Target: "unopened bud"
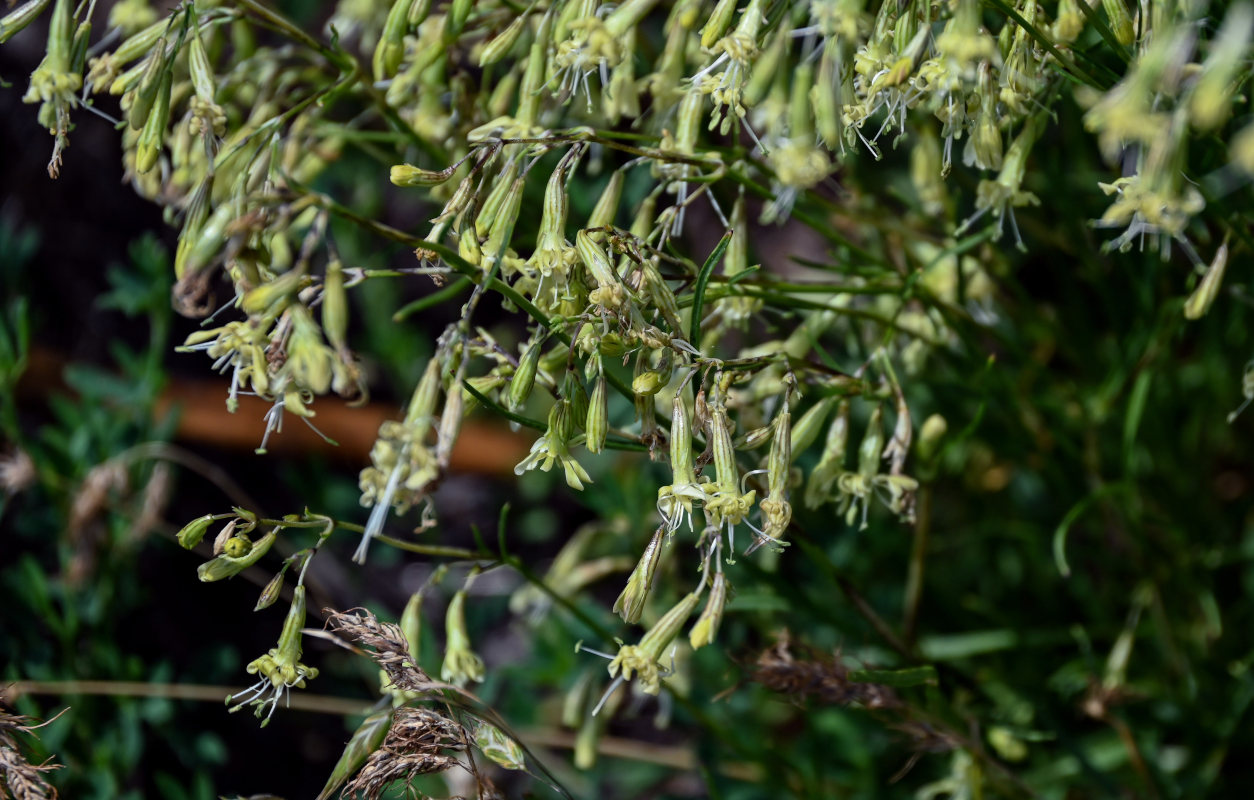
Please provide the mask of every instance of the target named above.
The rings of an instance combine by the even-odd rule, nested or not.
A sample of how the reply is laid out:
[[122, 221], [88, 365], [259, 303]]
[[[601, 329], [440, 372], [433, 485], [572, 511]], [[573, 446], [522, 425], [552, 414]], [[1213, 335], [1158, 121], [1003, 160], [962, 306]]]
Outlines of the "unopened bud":
[[418, 591], [411, 595], [402, 613], [400, 624], [401, 630], [406, 640], [409, 655], [416, 667], [420, 664], [421, 629], [422, 617], [421, 609], [423, 597], [422, 592]]
[[286, 561], [284, 565], [280, 570], [266, 585], [263, 589], [254, 608], [254, 611], [259, 611], [269, 607], [275, 603], [281, 594], [286, 570], [288, 565]]
[[689, 635], [689, 641], [694, 650], [713, 642], [721, 622], [726, 602], [727, 590], [727, 582], [723, 572], [717, 572], [712, 580], [709, 596], [706, 604], [698, 619], [691, 629]]
[[193, 520], [183, 527], [177, 535], [178, 544], [186, 549], [192, 549], [198, 545], [203, 538], [208, 528], [216, 518], [213, 514], [207, 514]]
[[589, 401], [585, 426], [586, 438], [585, 445], [590, 453], [600, 453], [604, 448], [608, 430], [608, 390], [606, 378], [603, 373], [597, 375], [591, 397]]
[[1228, 257], [1228, 246], [1226, 240], [1218, 249], [1211, 264], [1203, 276], [1199, 284], [1184, 305], [1184, 315], [1186, 319], [1193, 320], [1199, 319], [1206, 314], [1216, 298], [1221, 287]]
[[941, 440], [947, 432], [947, 422], [944, 417], [938, 414], [932, 414], [924, 422], [920, 429], [918, 445], [917, 445], [920, 458], [925, 461], [930, 459], [936, 453]]
[[528, 21], [528, 15], [524, 13], [517, 16], [505, 29], [486, 44], [480, 54], [479, 65], [485, 67], [498, 62], [508, 55], [517, 43]]
[[624, 172], [616, 169], [611, 175], [588, 219], [586, 228], [595, 229], [614, 224], [622, 193], [624, 182]]
[[523, 408], [532, 391], [542, 350], [542, 340], [537, 336], [527, 347], [519, 361], [519, 365], [512, 378], [507, 392], [505, 406], [512, 412], [516, 412]]
[[442, 184], [451, 178], [453, 172], [446, 170], [438, 171], [426, 170], [407, 164], [399, 164], [391, 167], [389, 177], [391, 183], [401, 187], [430, 186]]
[[638, 623], [652, 585], [663, 547], [663, 527], [658, 527], [629, 578], [625, 587], [617, 599], [612, 610], [626, 622], [632, 624]]

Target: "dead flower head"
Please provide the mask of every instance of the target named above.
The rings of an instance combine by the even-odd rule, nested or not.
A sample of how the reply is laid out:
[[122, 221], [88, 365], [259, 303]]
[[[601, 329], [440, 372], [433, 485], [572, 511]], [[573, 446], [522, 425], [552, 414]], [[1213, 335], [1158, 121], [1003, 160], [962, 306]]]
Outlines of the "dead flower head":
[[466, 746], [466, 732], [460, 724], [426, 708], [401, 707], [397, 710], [391, 727], [381, 747], [372, 754], [364, 766], [344, 788], [344, 796], [363, 795], [371, 800], [380, 797], [398, 781], [403, 781], [408, 788], [416, 777], [444, 771], [460, 764], [458, 760], [444, 751], [463, 751]]
[[19, 746], [16, 734], [34, 735], [33, 731], [52, 720], [38, 724], [30, 724], [30, 718], [23, 715], [11, 714], [0, 708], [0, 800], [11, 797], [17, 800], [54, 800], [58, 795], [57, 790], [46, 780], [45, 773], [62, 767], [48, 760], [40, 764], [30, 764]]

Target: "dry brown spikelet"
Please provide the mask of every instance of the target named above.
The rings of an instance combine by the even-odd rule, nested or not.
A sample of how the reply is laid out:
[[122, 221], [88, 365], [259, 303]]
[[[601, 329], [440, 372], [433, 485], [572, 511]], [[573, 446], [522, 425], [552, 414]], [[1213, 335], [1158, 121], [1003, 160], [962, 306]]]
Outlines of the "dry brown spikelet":
[[403, 781], [408, 788], [416, 776], [440, 772], [462, 764], [454, 757], [443, 751], [460, 751], [466, 749], [466, 733], [461, 725], [430, 709], [403, 707], [398, 710], [382, 746], [371, 755], [364, 766], [344, 788], [343, 796], [354, 796], [360, 793], [371, 800], [379, 797], [396, 782]]
[[32, 735], [34, 730], [47, 722], [31, 726], [28, 716], [11, 714], [0, 709], [0, 800], [55, 800], [58, 795], [56, 789], [46, 780], [45, 773], [61, 768], [60, 764], [51, 763], [50, 759], [41, 764], [31, 764], [19, 749], [16, 733]]

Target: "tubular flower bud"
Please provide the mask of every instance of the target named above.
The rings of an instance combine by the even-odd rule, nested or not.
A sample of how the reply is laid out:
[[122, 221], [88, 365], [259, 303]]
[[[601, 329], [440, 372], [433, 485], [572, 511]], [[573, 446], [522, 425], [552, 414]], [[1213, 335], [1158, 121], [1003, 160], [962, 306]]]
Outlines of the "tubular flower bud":
[[1117, 41], [1124, 46], [1131, 46], [1135, 40], [1135, 27], [1124, 0], [1102, 0], [1102, 5], [1109, 19], [1109, 25]]
[[663, 527], [658, 527], [628, 579], [627, 584], [616, 600], [612, 610], [628, 623], [634, 624], [639, 622], [646, 600], [651, 589], [663, 546]]
[[705, 607], [689, 632], [689, 641], [694, 650], [706, 645], [713, 643], [722, 619], [727, 597], [727, 582], [723, 572], [719, 571], [713, 577], [709, 594]]
[[598, 241], [603, 238], [604, 234], [596, 229], [614, 224], [621, 198], [624, 182], [624, 174], [622, 170], [617, 170], [610, 174], [609, 180], [599, 196], [598, 200], [591, 213], [586, 227], [593, 230], [594, 240]]
[[921, 427], [918, 441], [916, 446], [919, 458], [925, 461], [929, 460], [937, 453], [940, 442], [947, 432], [947, 422], [944, 417], [938, 414], [932, 414], [924, 422]]
[[180, 545], [186, 549], [194, 549], [203, 538], [208, 528], [216, 518], [213, 514], [207, 514], [191, 521], [179, 531], [176, 538]]
[[570, 410], [569, 419], [572, 425], [572, 432], [575, 427], [583, 429], [586, 422], [589, 410], [589, 398], [585, 387], [577, 372], [572, 369], [567, 369], [560, 390], [560, 395], [570, 403]]
[[422, 169], [408, 164], [400, 164], [391, 166], [389, 176], [390, 182], [398, 187], [432, 186], [443, 184], [452, 177], [452, 172], [447, 170], [435, 171]]
[[138, 139], [135, 160], [135, 170], [139, 173], [146, 173], [156, 164], [165, 137], [170, 111], [173, 74], [172, 70], [167, 70], [162, 73], [158, 90]]
[[1202, 65], [1202, 73], [1190, 96], [1190, 123], [1198, 129], [1206, 132], [1217, 128], [1228, 118], [1237, 86], [1237, 76], [1245, 63], [1251, 35], [1254, 31], [1254, 8], [1247, 3], [1239, 3], [1232, 7], [1212, 44], [1210, 53]]
[[0, 19], [0, 45], [5, 42], [14, 35], [29, 25], [45, 11], [51, 0], [26, 0], [28, 1]]
[[260, 680], [240, 695], [227, 696], [226, 705], [234, 704], [229, 711], [235, 712], [247, 705], [255, 706], [255, 714], [259, 719], [265, 713], [262, 728], [268, 723], [278, 704], [293, 688], [305, 688], [306, 680], [316, 678], [318, 670], [301, 663], [301, 630], [304, 626], [306, 613], [305, 587], [299, 584], [295, 590], [292, 604], [284, 623], [277, 647], [270, 649], [268, 653], [252, 661], [246, 668], [247, 674], [260, 674]]
[[262, 591], [254, 608], [254, 612], [262, 610], [269, 607], [275, 603], [279, 597], [281, 593], [287, 568], [291, 562], [285, 561], [284, 566], [272, 578], [265, 586]]
[[666, 648], [672, 643], [691, 614], [700, 598], [696, 593], [690, 593], [659, 619], [640, 641], [638, 645], [623, 645], [608, 667], [610, 677], [617, 677], [621, 671], [623, 680], [631, 680], [636, 674], [639, 688], [647, 694], [657, 695], [660, 690], [660, 680], [663, 676], [660, 670], [660, 661]]
[[240, 302], [241, 309], [251, 317], [276, 317], [286, 309], [291, 299], [303, 285], [305, 277], [299, 270], [291, 270], [281, 274], [273, 280], [246, 292]]
[[461, 688], [471, 681], [482, 682], [484, 678], [484, 662], [471, 648], [469, 637], [466, 629], [464, 608], [467, 589], [463, 588], [454, 594], [446, 613], [446, 645], [445, 656], [441, 669], [441, 679]]
[[505, 407], [510, 411], [516, 413], [522, 409], [531, 394], [534, 384], [542, 349], [543, 340], [537, 336], [528, 345], [520, 358], [518, 367], [511, 379], [506, 396]]
[[827, 499], [827, 494], [832, 484], [844, 471], [849, 428], [849, 415], [850, 409], [848, 401], [842, 401], [836, 416], [829, 427], [822, 455], [818, 464], [810, 475], [805, 494], [805, 503], [808, 508], [816, 507]]
[[403, 610], [400, 622], [401, 630], [405, 637], [408, 653], [415, 666], [420, 666], [422, 610], [423, 594], [421, 590], [412, 594]]
[[518, 42], [524, 29], [528, 23], [528, 14], [524, 13], [518, 16], [502, 31], [490, 40], [484, 47], [480, 54], [479, 65], [485, 67], [496, 63], [505, 58]]
[[514, 228], [519, 216], [524, 192], [525, 178], [520, 176], [512, 182], [503, 203], [494, 217], [482, 249], [484, 260], [482, 266], [489, 275], [503, 257], [512, 236]]
[[800, 454], [810, 447], [817, 438], [820, 429], [829, 411], [836, 401], [834, 397], [822, 397], [812, 405], [792, 427], [790, 451], [795, 454]]
[[413, 0], [395, 0], [390, 9], [385, 21], [383, 30], [374, 51], [372, 60], [373, 76], [375, 81], [382, 81], [396, 74], [404, 55], [404, 46], [403, 41]]
[[492, 188], [484, 199], [474, 220], [474, 235], [481, 241], [489, 235], [498, 214], [505, 205], [514, 185], [515, 180], [519, 177], [520, 169], [518, 160], [512, 160], [496, 178]]
[[1228, 257], [1228, 245], [1226, 241], [1218, 249], [1211, 264], [1204, 274], [1197, 287], [1187, 300], [1184, 307], [1184, 315], [1186, 319], [1193, 320], [1199, 319], [1205, 315], [1216, 298], [1221, 287]]
[[701, 30], [701, 46], [708, 51], [715, 43], [725, 35], [731, 26], [737, 6], [736, 0], [718, 0], [707, 21]]
[[589, 403], [585, 425], [586, 440], [585, 445], [590, 453], [600, 453], [604, 448], [608, 430], [608, 390], [607, 381], [602, 371], [598, 371]]
[[1087, 0], [1060, 0], [1057, 18], [1052, 30], [1056, 42], [1062, 44], [1069, 44], [1078, 38], [1084, 27], [1086, 20], [1085, 13], [1079, 8], [1079, 3]]
[[342, 264], [338, 259], [332, 259], [328, 263], [324, 280], [322, 299], [322, 319], [323, 329], [330, 344], [338, 351], [343, 352], [347, 350], [347, 332], [349, 311]]

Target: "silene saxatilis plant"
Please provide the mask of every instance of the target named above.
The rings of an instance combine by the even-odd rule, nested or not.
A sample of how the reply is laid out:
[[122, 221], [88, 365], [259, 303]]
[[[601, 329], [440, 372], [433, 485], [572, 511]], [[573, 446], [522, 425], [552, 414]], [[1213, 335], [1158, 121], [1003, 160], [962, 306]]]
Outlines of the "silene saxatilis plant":
[[[553, 613], [583, 614], [596, 641], [580, 640], [565, 721], [576, 730], [576, 765], [591, 766], [607, 719], [652, 702], [664, 718], [686, 695], [693, 652], [719, 647], [737, 613], [751, 614], [757, 587], [790, 560], [822, 560], [825, 539], [910, 534], [919, 515], [920, 462], [931, 472], [945, 439], [970, 422], [926, 415], [929, 371], [969, 342], [965, 330], [999, 321], [998, 277], [1045, 223], [1042, 162], [1058, 163], [1060, 118], [1077, 115], [1105, 170], [1084, 187], [1105, 252], [1153, 251], [1175, 272], [1187, 319], [1202, 318], [1220, 294], [1231, 251], [1248, 253], [1249, 231], [1212, 207], [1254, 176], [1254, 127], [1246, 107], [1254, 18], [1250, 2], [1082, 0], [341, 0], [321, 27], [304, 27], [264, 0], [10, 1], [0, 21], [0, 42], [47, 30], [46, 52], [22, 96], [50, 135], [49, 176], [73, 169], [76, 125], [112, 124], [131, 189], [160, 206], [178, 235], [172, 304], [203, 324], [178, 348], [220, 374], [227, 408], [252, 395], [270, 404], [256, 431], [259, 453], [285, 425], [317, 425], [320, 397], [366, 401], [369, 353], [354, 352], [354, 294], [373, 281], [429, 286], [452, 311], [397, 418], [384, 421], [359, 476], [361, 516], [337, 520], [309, 508], [271, 519], [240, 507], [196, 517], [178, 535], [185, 548], [217, 537], [199, 580], [220, 581], [257, 564], [276, 571], [257, 608], [279, 600], [286, 572], [297, 584], [275, 646], [246, 666], [256, 684], [225, 699], [230, 711], [252, 710], [265, 724], [319, 675], [306, 653], [306, 570], [316, 557], [367, 563], [387, 546], [442, 565], [393, 624], [361, 609], [330, 613], [329, 634], [369, 654], [383, 674], [380, 708], [362, 724], [323, 795], [346, 790], [374, 798], [429, 773], [466, 772], [478, 797], [494, 796], [494, 769], [526, 771], [559, 794], [567, 792], [502, 716], [472, 693], [494, 669], [466, 624], [481, 576], [510, 567], [528, 576], [509, 606], [534, 625]], [[563, 545], [547, 571], [533, 569], [502, 548], [463, 549], [444, 542], [436, 495], [467, 417], [497, 417], [534, 438], [513, 472], [561, 475], [552, 492], [593, 492], [624, 459], [650, 482], [644, 508], [561, 529]], [[874, 710], [919, 753], [950, 753], [954, 773], [930, 795], [976, 796], [983, 781], [1013, 794], [1024, 786], [1003, 764], [1022, 742], [1012, 737], [992, 754], [967, 727], [904, 701], [901, 687], [935, 683], [933, 670], [907, 658], [899, 670], [852, 670], [833, 659], [808, 659], [785, 637], [757, 648], [752, 679], [776, 692]], [[426, 209], [422, 222], [400, 227], [356, 210], [336, 170], [343, 159], [365, 155], [376, 168], [350, 176]], [[445, 649], [438, 677], [423, 670], [418, 648], [424, 594], [446, 587]], [[337, 230], [403, 247], [388, 270], [355, 265]], [[912, 649], [884, 630], [890, 651]], [[1248, 369], [1239, 391], [1254, 398]]]

